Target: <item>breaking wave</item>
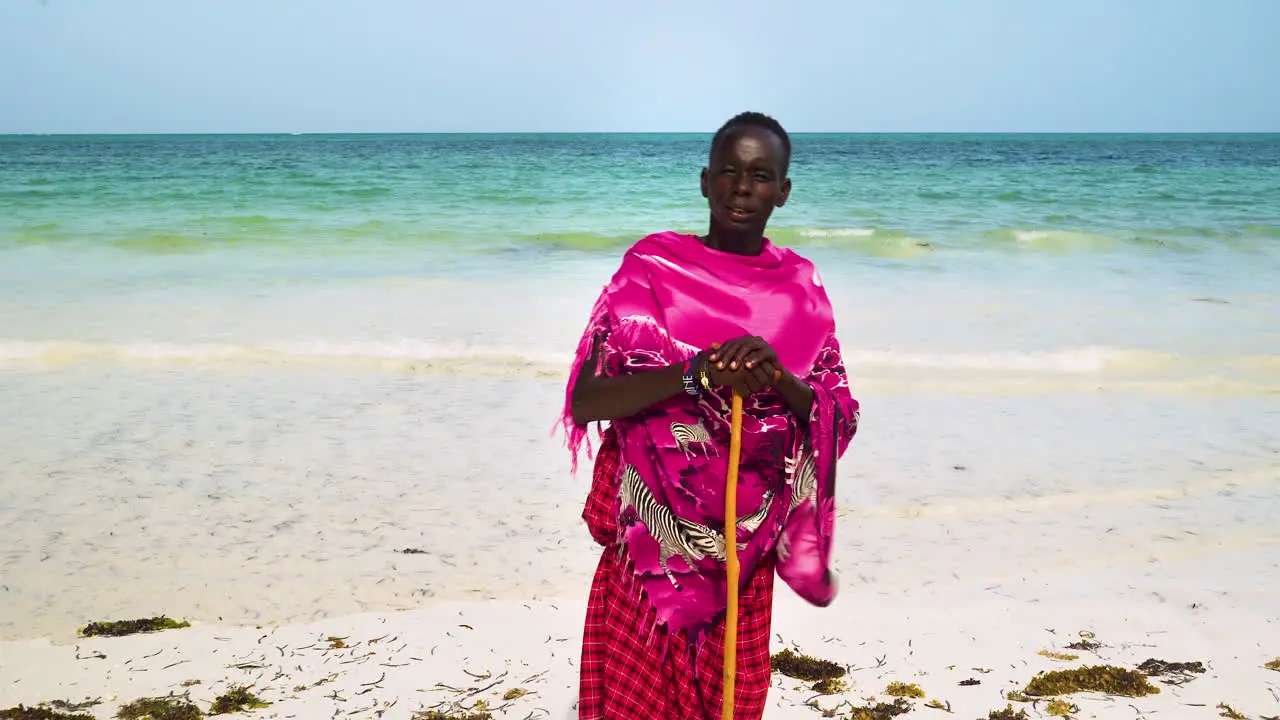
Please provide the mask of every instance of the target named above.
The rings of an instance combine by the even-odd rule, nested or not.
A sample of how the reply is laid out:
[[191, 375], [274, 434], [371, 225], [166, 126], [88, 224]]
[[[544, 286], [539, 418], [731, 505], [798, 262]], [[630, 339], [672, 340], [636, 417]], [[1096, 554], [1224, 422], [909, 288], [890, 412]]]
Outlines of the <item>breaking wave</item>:
[[[367, 371], [562, 378], [571, 360], [567, 353], [538, 352], [493, 346], [431, 343], [413, 340], [336, 342], [330, 341], [298, 341], [258, 344], [181, 343], [95, 343], [71, 341], [8, 341], [0, 341], [0, 366], [48, 369], [80, 364], [115, 362], [144, 366], [257, 367], [324, 367]], [[1083, 387], [1106, 384], [1176, 383], [1280, 392], [1280, 355], [1194, 357], [1147, 350], [1104, 347], [1088, 347], [1039, 352], [960, 352], [852, 351], [844, 358], [855, 381], [874, 382], [895, 379], [934, 383], [940, 389], [955, 383], [997, 384], [1009, 387], [1054, 383]]]

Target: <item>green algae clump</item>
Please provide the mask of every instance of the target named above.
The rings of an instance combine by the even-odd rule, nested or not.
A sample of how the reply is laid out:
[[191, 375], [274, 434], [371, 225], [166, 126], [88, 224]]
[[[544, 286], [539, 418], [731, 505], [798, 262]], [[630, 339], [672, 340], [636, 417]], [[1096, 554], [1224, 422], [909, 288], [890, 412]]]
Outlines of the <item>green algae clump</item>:
[[185, 621], [179, 622], [164, 616], [120, 621], [98, 622], [91, 622], [79, 631], [82, 637], [92, 637], [96, 636], [117, 637], [141, 633], [149, 633], [165, 630], [186, 628], [190, 627], [190, 623]]
[[843, 677], [846, 673], [846, 669], [833, 662], [795, 653], [790, 649], [785, 649], [771, 657], [771, 665], [773, 670], [789, 677], [801, 680], [813, 682]]
[[895, 717], [910, 712], [913, 708], [912, 704], [901, 698], [897, 698], [892, 704], [882, 703], [854, 708], [848, 720], [890, 720]]
[[463, 707], [456, 703], [446, 712], [435, 710], [425, 710], [417, 711], [411, 716], [411, 720], [493, 720], [493, 716], [489, 711], [488, 704], [483, 700], [479, 700], [469, 708]]
[[1031, 720], [1024, 709], [1020, 709], [1015, 711], [1011, 705], [1007, 704], [1006, 709], [990, 711], [986, 720]]
[[1064, 661], [1073, 661], [1079, 659], [1079, 655], [1068, 653], [1063, 653], [1045, 650], [1041, 650], [1038, 654], [1044, 657], [1055, 660]]
[[1280, 657], [1277, 658], [1264, 664], [1264, 668], [1275, 671], [1280, 671]]
[[242, 712], [252, 709], [263, 708], [271, 704], [250, 693], [247, 687], [235, 687], [216, 698], [210, 709], [209, 714], [214, 715]]
[[923, 690], [916, 685], [899, 682], [893, 682], [888, 685], [884, 693], [893, 697], [923, 698], [927, 695]]
[[170, 697], [163, 698], [155, 697], [136, 700], [119, 708], [116, 714], [117, 720], [198, 720], [203, 715], [197, 707], [186, 699]]
[[435, 710], [429, 711], [421, 711], [417, 712], [412, 716], [411, 720], [493, 720], [492, 714], [486, 710], [482, 709], [478, 712], [452, 713], [443, 713]]
[[1066, 670], [1058, 670], [1041, 674], [1033, 678], [1023, 690], [1027, 695], [1040, 697], [1061, 695], [1079, 692], [1093, 692], [1130, 697], [1139, 697], [1160, 693], [1159, 688], [1153, 686], [1142, 672], [1119, 667], [1105, 666], [1088, 666]]
[[43, 707], [27, 707], [23, 705], [0, 710], [0, 720], [96, 720], [93, 715], [82, 713], [70, 713], [58, 711]]
[[1248, 720], [1247, 716], [1240, 713], [1224, 702], [1217, 705], [1216, 709], [1223, 710], [1219, 715], [1230, 720]]
[[832, 695], [841, 693], [846, 691], [850, 688], [844, 680], [836, 678], [829, 678], [818, 681], [811, 688], [813, 691], [823, 695]]
[[1077, 706], [1060, 699], [1055, 699], [1046, 704], [1045, 712], [1052, 716], [1056, 717], [1069, 718], [1071, 714], [1080, 712]]

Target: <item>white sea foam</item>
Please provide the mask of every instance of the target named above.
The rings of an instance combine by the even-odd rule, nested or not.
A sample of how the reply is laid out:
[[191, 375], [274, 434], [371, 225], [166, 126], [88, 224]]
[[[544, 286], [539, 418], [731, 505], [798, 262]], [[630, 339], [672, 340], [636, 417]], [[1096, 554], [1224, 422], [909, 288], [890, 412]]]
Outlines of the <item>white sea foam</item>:
[[871, 237], [877, 233], [876, 228], [804, 228], [799, 231], [799, 234], [804, 237]]
[[499, 373], [537, 376], [563, 372], [572, 358], [567, 354], [533, 352], [514, 348], [472, 346], [462, 343], [436, 344], [403, 339], [392, 341], [341, 342], [317, 340], [255, 345], [207, 343], [105, 343], [0, 341], [0, 365], [23, 365], [46, 368], [85, 363], [114, 362], [154, 365], [250, 366], [340, 366], [352, 368], [422, 370], [483, 374]]
[[[137, 342], [133, 343], [95, 343], [71, 341], [0, 341], [0, 366], [22, 366], [35, 369], [50, 369], [69, 365], [112, 362], [149, 366], [188, 365], [231, 368], [238, 366], [327, 367], [393, 372], [425, 372], [536, 377], [560, 377], [570, 365], [571, 356], [565, 352], [458, 342], [434, 343], [411, 339], [333, 341], [316, 339], [254, 344]], [[919, 381], [954, 381], [958, 379], [1021, 382], [1052, 378], [1093, 382], [1225, 380], [1250, 383], [1263, 392], [1280, 391], [1280, 356], [1194, 357], [1146, 350], [1105, 347], [1081, 347], [1053, 351], [929, 352], [910, 350], [848, 350], [844, 359], [852, 374], [864, 381], [909, 377]]]

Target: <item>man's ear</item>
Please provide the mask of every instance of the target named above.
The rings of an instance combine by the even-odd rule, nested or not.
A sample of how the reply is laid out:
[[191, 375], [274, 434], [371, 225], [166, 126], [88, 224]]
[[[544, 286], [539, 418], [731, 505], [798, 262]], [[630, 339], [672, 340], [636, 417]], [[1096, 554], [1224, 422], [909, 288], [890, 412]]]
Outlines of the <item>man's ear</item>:
[[709, 173], [709, 168], [703, 167], [700, 173], [700, 183], [701, 193], [704, 198], [708, 198], [709, 194], [709, 183], [708, 179]]
[[788, 200], [791, 190], [792, 185], [790, 177], [785, 177], [780, 185], [780, 190], [775, 203], [776, 207], [783, 207]]

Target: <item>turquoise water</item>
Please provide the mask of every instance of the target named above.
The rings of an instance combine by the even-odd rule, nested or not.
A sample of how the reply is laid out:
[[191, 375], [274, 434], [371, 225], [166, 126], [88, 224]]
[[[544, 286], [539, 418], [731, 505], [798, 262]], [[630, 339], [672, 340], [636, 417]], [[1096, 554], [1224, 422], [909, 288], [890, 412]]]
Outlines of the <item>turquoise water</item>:
[[[604, 282], [622, 249], [646, 232], [669, 228], [701, 230], [706, 213], [696, 186], [708, 139], [705, 135], [306, 135], [302, 136], [196, 136], [10, 137], [0, 139], [0, 333], [10, 355], [40, 355], [29, 343], [261, 343], [281, 340], [344, 347], [343, 353], [384, 355], [392, 344], [410, 356], [457, 343], [519, 349], [521, 356], [558, 356], [572, 339], [590, 296]], [[915, 359], [928, 365], [973, 364], [956, 353], [1071, 353], [1135, 351], [1248, 358], [1276, 355], [1280, 253], [1280, 135], [807, 135], [795, 137], [792, 203], [776, 213], [770, 235], [820, 262], [843, 316], [871, 354], [949, 353], [952, 359]], [[434, 302], [431, 312], [404, 307]]]
[[[0, 240], [4, 246], [71, 242], [156, 253], [284, 244], [295, 250], [322, 245], [371, 249], [409, 245], [424, 253], [550, 247], [584, 250], [617, 247], [657, 226], [701, 227], [705, 219], [695, 189], [708, 138], [700, 135], [238, 136], [11, 137], [0, 139]], [[795, 202], [778, 216], [775, 233], [782, 242], [829, 245], [868, 255], [1026, 250], [1095, 251], [1162, 249], [1185, 252], [1232, 250], [1273, 252], [1280, 237], [1280, 135], [1203, 136], [819, 135], [795, 138]], [[1048, 238], [1027, 238], [1033, 230], [1051, 233]]]

